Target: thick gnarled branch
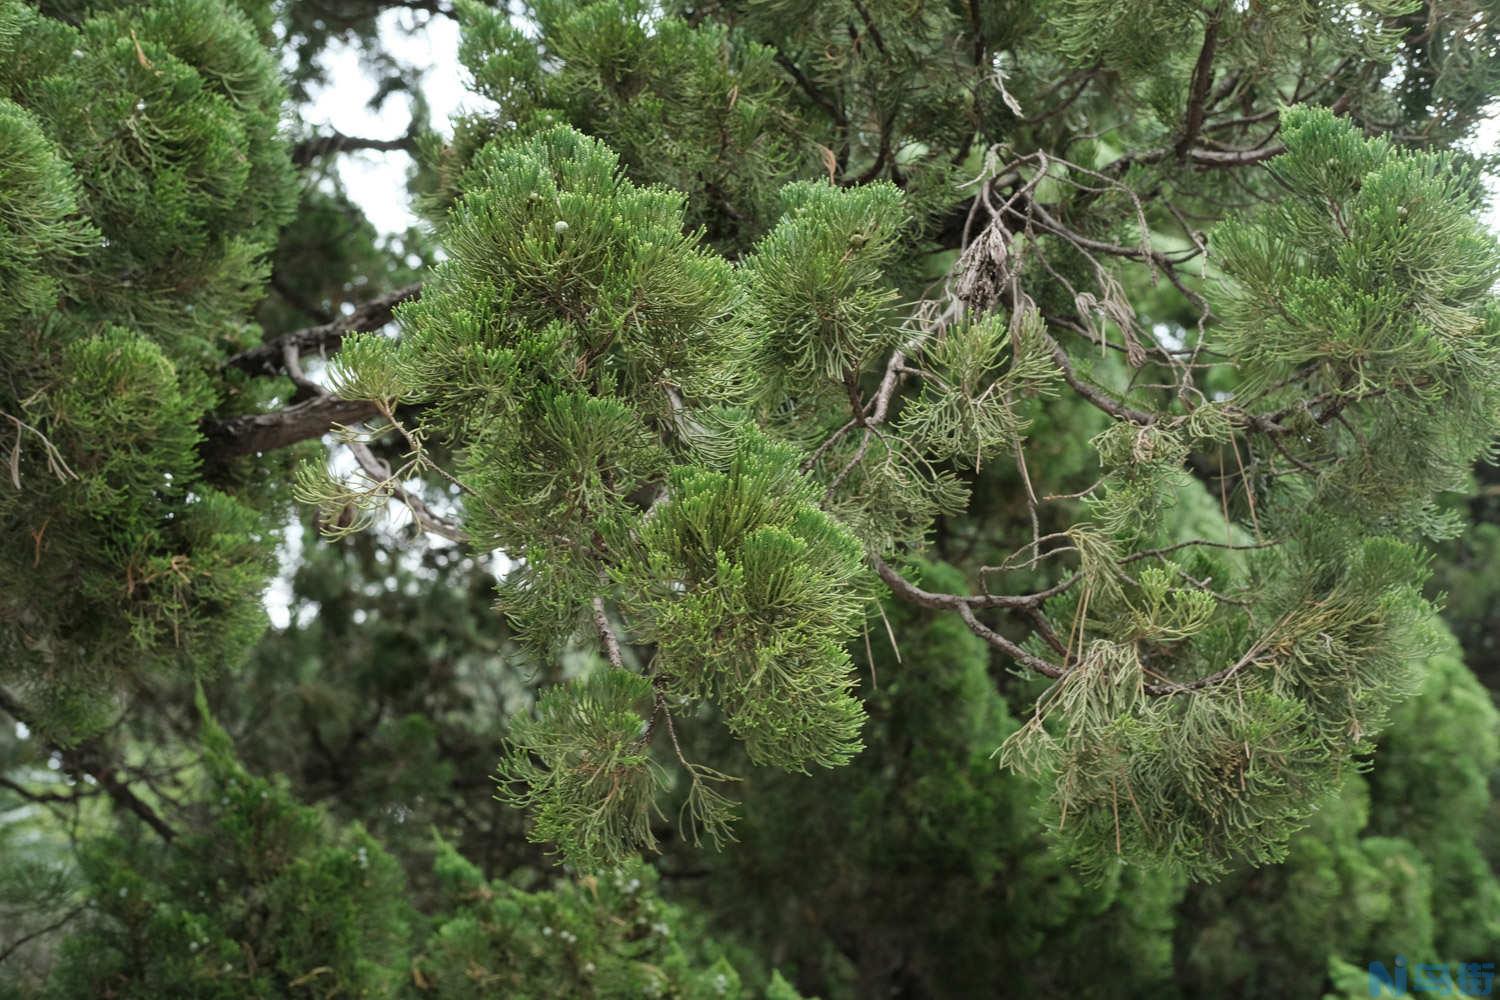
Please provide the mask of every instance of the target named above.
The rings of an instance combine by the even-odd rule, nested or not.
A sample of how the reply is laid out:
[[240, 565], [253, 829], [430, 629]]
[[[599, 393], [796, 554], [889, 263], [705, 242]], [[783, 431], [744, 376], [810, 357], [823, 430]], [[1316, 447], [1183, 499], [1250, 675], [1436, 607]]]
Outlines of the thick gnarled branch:
[[373, 403], [321, 395], [271, 412], [243, 415], [225, 420], [206, 423], [202, 428], [204, 439], [200, 452], [208, 464], [221, 464], [233, 459], [279, 449], [322, 436], [338, 425], [353, 424], [376, 416], [378, 411]]
[[[200, 450], [208, 464], [221, 464], [232, 459], [278, 449], [322, 436], [335, 426], [356, 423], [377, 415], [377, 408], [370, 402], [343, 400], [315, 391], [311, 397], [274, 411], [206, 421], [202, 427], [204, 442]], [[398, 305], [420, 298], [422, 286], [414, 283], [373, 298], [331, 322], [295, 330], [231, 357], [224, 365], [255, 375], [292, 374], [287, 360], [309, 351], [324, 353], [337, 350], [343, 338], [352, 333], [376, 331], [391, 322]], [[299, 389], [307, 389], [305, 380], [299, 380]]]

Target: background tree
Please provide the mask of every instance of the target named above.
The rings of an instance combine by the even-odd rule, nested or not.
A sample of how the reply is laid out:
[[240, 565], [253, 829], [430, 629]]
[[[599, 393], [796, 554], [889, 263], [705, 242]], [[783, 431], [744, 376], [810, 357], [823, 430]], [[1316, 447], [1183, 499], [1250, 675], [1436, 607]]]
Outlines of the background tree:
[[[1486, 490], [1462, 505], [1496, 430], [1499, 250], [1481, 221], [1485, 158], [1463, 150], [1498, 87], [1495, 11], [1466, 2], [1264, 3], [596, 2], [416, 5], [421, 17], [458, 18], [473, 86], [496, 106], [431, 134], [421, 97], [397, 140], [283, 129], [335, 38], [362, 46], [383, 100], [412, 82], [381, 46], [380, 4], [0, 3], [0, 411], [14, 436], [1, 500], [0, 705], [14, 720], [3, 754], [0, 988], [21, 995], [796, 995], [972, 995], [1001, 988], [1098, 996], [1347, 995], [1370, 959], [1489, 960], [1500, 943], [1489, 819], [1498, 717], [1425, 591], [1432, 541], [1456, 633], [1483, 664], [1493, 604], [1484, 573]], [[377, 234], [327, 168], [358, 149], [408, 150], [431, 231]], [[290, 623], [265, 632], [261, 601], [279, 553], [295, 566]]]

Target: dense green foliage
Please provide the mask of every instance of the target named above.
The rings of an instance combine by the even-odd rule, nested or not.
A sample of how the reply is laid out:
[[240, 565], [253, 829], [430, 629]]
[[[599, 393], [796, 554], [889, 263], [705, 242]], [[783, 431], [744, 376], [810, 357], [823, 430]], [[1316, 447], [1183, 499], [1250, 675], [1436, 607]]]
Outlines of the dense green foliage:
[[290, 213], [296, 185], [278, 123], [283, 93], [272, 57], [245, 16], [213, 0], [187, 0], [143, 8], [98, 6], [76, 27], [17, 1], [0, 8], [0, 109], [6, 131], [3, 199], [5, 298], [0, 344], [0, 411], [17, 439], [10, 463], [12, 483], [0, 502], [5, 527], [0, 575], [26, 584], [5, 589], [0, 655], [51, 731], [68, 740], [98, 728], [124, 675], [138, 668], [211, 669], [239, 658], [265, 625], [258, 600], [269, 570], [267, 526], [246, 501], [201, 478], [198, 423], [229, 391], [217, 369], [225, 349], [253, 339], [245, 313], [262, 294], [263, 254]]
[[[525, 3], [0, 0], [0, 936], [0, 997], [798, 997], [1042, 995], [1179, 998], [1364, 996], [1368, 962], [1500, 962], [1495, 779], [1500, 774], [1493, 445], [1500, 422], [1500, 244], [1483, 223], [1493, 161], [1472, 139], [1500, 89], [1500, 8], [1471, 0], [1180, 2], [901, 0], [537, 0]], [[331, 134], [300, 119], [338, 44], [357, 48], [383, 102], [409, 95], [411, 128], [394, 140]], [[439, 18], [457, 23], [468, 80], [489, 105], [436, 128], [391, 39]], [[410, 154], [409, 192], [429, 227], [379, 234], [340, 182], [338, 159], [367, 150]], [[286, 617], [266, 628], [268, 586]]]

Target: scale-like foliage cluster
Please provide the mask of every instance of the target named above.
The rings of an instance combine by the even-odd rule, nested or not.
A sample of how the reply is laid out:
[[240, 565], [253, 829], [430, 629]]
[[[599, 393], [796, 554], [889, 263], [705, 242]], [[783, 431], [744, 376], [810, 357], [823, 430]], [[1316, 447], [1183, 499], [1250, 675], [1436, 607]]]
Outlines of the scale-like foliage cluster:
[[637, 494], [666, 473], [671, 458], [653, 428], [674, 426], [684, 394], [701, 403], [741, 394], [752, 343], [726, 313], [738, 296], [729, 265], [683, 232], [682, 197], [658, 188], [640, 188], [619, 175], [617, 158], [599, 143], [570, 130], [554, 129], [524, 142], [488, 146], [477, 158], [445, 234], [453, 257], [436, 270], [420, 302], [402, 312], [406, 334], [398, 347], [375, 336], [350, 339], [334, 372], [341, 393], [356, 398], [425, 404], [421, 430], [458, 446], [456, 477], [466, 492], [466, 529], [478, 545], [503, 548], [525, 564], [510, 580], [509, 606], [521, 629], [547, 646], [600, 585], [603, 538], [639, 512]]
[[[757, 396], [776, 404], [753, 373], [780, 372], [777, 384], [815, 395], [842, 394], [845, 374], [869, 364], [899, 334], [892, 289], [875, 286], [902, 219], [900, 194], [890, 186], [841, 191], [823, 183], [787, 189], [788, 214], [738, 269], [685, 233], [682, 196], [625, 180], [613, 153], [575, 131], [555, 128], [528, 138], [494, 143], [476, 154], [444, 235], [452, 258], [438, 269], [420, 301], [402, 311], [405, 334], [398, 346], [377, 336], [351, 337], [336, 362], [335, 385], [347, 397], [424, 406], [411, 443], [438, 438], [457, 452], [453, 481], [462, 487], [466, 532], [481, 545], [502, 547], [523, 559], [502, 586], [502, 605], [539, 650], [556, 649], [582, 619], [608, 630], [604, 601], [617, 601], [629, 640], [656, 644], [652, 682], [615, 670], [593, 685], [547, 695], [539, 723], [520, 726], [504, 770], [519, 800], [537, 806], [537, 836], [559, 843], [572, 861], [596, 867], [651, 842], [651, 809], [664, 776], [641, 736], [686, 702], [711, 700], [756, 761], [792, 768], [843, 763], [857, 749], [861, 710], [849, 694], [847, 643], [861, 616], [862, 553], [856, 539], [818, 507], [820, 488], [798, 468], [800, 453], [746, 424]], [[722, 834], [730, 803], [709, 784], [725, 777], [681, 760], [694, 791], [691, 813], [714, 836]], [[831, 309], [837, 337], [794, 332], [800, 309]], [[304, 493], [342, 503], [344, 495], [316, 468], [305, 475]]]
[[[1475, 221], [1472, 181], [1443, 154], [1398, 151], [1382, 139], [1366, 139], [1326, 111], [1292, 110], [1283, 119], [1287, 153], [1272, 164], [1289, 194], [1263, 213], [1226, 222], [1212, 236], [1218, 262], [1228, 276], [1221, 334], [1244, 374], [1239, 397], [1292, 404], [1286, 419], [1300, 432], [1280, 448], [1298, 463], [1262, 507], [1255, 527], [1278, 539], [1276, 547], [1244, 557], [1242, 571], [1225, 559], [1133, 577], [1124, 572], [1125, 548], [1180, 489], [1191, 434], [1168, 426], [1116, 423], [1096, 439], [1107, 478], [1094, 515], [1112, 541], [1095, 538], [1096, 556], [1084, 556], [1085, 591], [1072, 612], [1083, 625], [1078, 665], [1042, 700], [1037, 717], [1008, 743], [1009, 759], [1047, 774], [1057, 785], [1050, 802], [1063, 844], [1086, 860], [1112, 842], [1114, 855], [1212, 873], [1243, 856], [1262, 863], [1282, 859], [1287, 838], [1339, 786], [1352, 756], [1367, 752], [1394, 705], [1421, 685], [1419, 665], [1431, 649], [1430, 607], [1420, 593], [1426, 562], [1408, 540], [1443, 528], [1431, 512], [1442, 490], [1456, 488], [1497, 427], [1496, 356], [1500, 341], [1490, 289], [1499, 263], [1494, 240]], [[1235, 611], [1191, 583], [1199, 578], [1233, 589], [1241, 579], [1247, 603]], [[1336, 423], [1317, 416], [1346, 409]], [[1176, 697], [1151, 697], [1153, 687]]]
[[[342, 32], [371, 38], [370, 5], [336, 0], [325, 15], [214, 1], [0, 3], [0, 427], [14, 438], [0, 512], [0, 632], [6, 701], [58, 747], [99, 727], [123, 673], [168, 665], [180, 680], [236, 659], [254, 634], [273, 538], [253, 501], [272, 492], [227, 445], [206, 475], [199, 459], [225, 442], [302, 440], [328, 429], [328, 413], [375, 415], [343, 438], [359, 470], [308, 462], [295, 484], [333, 536], [348, 536], [403, 499], [420, 528], [505, 557], [499, 598], [523, 647], [559, 685], [516, 725], [500, 775], [506, 795], [534, 810], [533, 835], [594, 870], [658, 842], [658, 799], [679, 798], [691, 836], [726, 837], [735, 806], [689, 729], [729, 734], [720, 756], [795, 770], [848, 764], [863, 740], [850, 647], [892, 628], [873, 581], [905, 603], [949, 616], [1009, 665], [1051, 682], [1003, 756], [1046, 776], [1050, 834], [1089, 871], [1111, 879], [1119, 859], [1202, 875], [1283, 857], [1290, 836], [1341, 789], [1401, 698], [1418, 688], [1434, 636], [1419, 543], [1457, 530], [1440, 494], [1458, 489], [1500, 425], [1500, 250], [1479, 223], [1478, 171], [1452, 148], [1500, 81], [1492, 13], [1468, 1], [1181, 3], [708, 0], [541, 0], [521, 25], [506, 10], [460, 1], [464, 59], [498, 113], [468, 115], [417, 171], [446, 255], [399, 313], [400, 336], [378, 331], [391, 298], [271, 347], [239, 353], [278, 233], [287, 265], [341, 208], [335, 187], [305, 198], [305, 225], [282, 232], [293, 194], [270, 37], [304, 53]], [[360, 228], [324, 275], [280, 281], [267, 321], [335, 313], [375, 239]], [[931, 545], [972, 581], [931, 592], [903, 576]], [[350, 148], [416, 144], [331, 135], [297, 145], [303, 166]], [[426, 242], [405, 236], [373, 281], [422, 267]], [[326, 387], [302, 369], [297, 345], [340, 348]], [[267, 406], [284, 373], [296, 386], [284, 409]]]
[[[90, 241], [89, 229], [76, 217], [77, 193], [74, 179], [59, 151], [32, 116], [8, 98], [0, 98], [0, 149], [4, 149], [0, 170], [0, 281], [7, 293], [0, 302], [0, 321], [8, 322], [45, 309], [56, 299], [59, 275], [72, 257], [82, 254]], [[13, 32], [21, 30], [18, 18], [9, 25]], [[6, 31], [6, 22], [0, 20], [0, 32]]]
[[651, 758], [642, 711], [651, 703], [651, 683], [641, 676], [617, 669], [602, 669], [584, 680], [544, 692], [534, 716], [517, 720], [510, 737], [512, 748], [498, 768], [502, 794], [513, 803], [534, 809], [533, 838], [554, 844], [572, 863], [588, 870], [606, 869], [655, 844], [651, 824], [657, 812], [656, 800], [667, 779], [662, 767]]
[[[586, 689], [553, 698], [506, 768], [538, 815], [537, 831], [591, 866], [617, 858], [607, 844], [651, 845], [650, 810], [663, 785], [644, 741], [665, 726], [690, 786], [688, 810], [717, 836], [728, 804], [678, 746], [671, 715], [703, 701], [715, 705], [754, 763], [839, 765], [856, 749], [860, 722], [843, 647], [859, 626], [862, 543], [878, 554], [925, 532], [934, 515], [963, 508], [963, 490], [952, 471], [1001, 453], [1022, 463], [1028, 417], [1068, 364], [1034, 304], [1012, 292], [1016, 314], [939, 319], [901, 307], [896, 281], [908, 203], [895, 185], [800, 182], [784, 188], [782, 219], [734, 266], [685, 234], [682, 198], [626, 179], [606, 147], [565, 128], [490, 143], [475, 155], [445, 236], [453, 256], [406, 318], [402, 343], [359, 337], [344, 349], [337, 380], [345, 396], [425, 407], [408, 444], [436, 437], [455, 449], [467, 530], [523, 559], [502, 587], [502, 600], [538, 650], [591, 631], [619, 670], [622, 643], [651, 650], [639, 692], [613, 691], [605, 725]], [[1222, 286], [1216, 349], [1238, 364], [1233, 399], [1145, 417], [1122, 412], [1094, 440], [1101, 478], [1081, 495], [1086, 518], [1062, 532], [1082, 564], [1051, 608], [1073, 618], [1067, 642], [1044, 632], [1031, 642], [1033, 663], [1053, 645], [1069, 662], [1032, 722], [1010, 739], [1007, 758], [1051, 777], [1058, 838], [1087, 867], [1118, 858], [1215, 874], [1236, 859], [1273, 860], [1420, 679], [1413, 669], [1428, 649], [1423, 562], [1407, 540], [1441, 529], [1432, 506], [1488, 442], [1495, 426], [1494, 242], [1475, 223], [1472, 180], [1445, 154], [1401, 152], [1324, 112], [1295, 109], [1284, 114], [1285, 153], [1272, 166], [1288, 196], [1222, 225], [1211, 237]], [[1244, 427], [1270, 434], [1292, 466], [1248, 498], [1251, 534], [1218, 553], [1198, 549], [1171, 559], [1150, 547], [1191, 482], [1186, 468], [1195, 448], [1238, 446]], [[1250, 556], [1230, 551], [1267, 532], [1276, 542]], [[1243, 416], [1250, 403], [1282, 407], [1275, 419]], [[902, 375], [920, 379], [921, 392], [894, 399]]]
[[763, 334], [776, 371], [784, 371], [787, 384], [770, 384], [768, 391], [798, 395], [831, 380], [836, 386], [893, 347], [899, 336], [898, 295], [886, 276], [895, 261], [905, 206], [901, 192], [890, 184], [871, 184], [845, 192], [824, 183], [803, 182], [788, 186], [783, 193], [784, 212], [777, 226], [755, 246], [744, 267], [754, 327]]
[[1500, 246], [1475, 215], [1483, 193], [1473, 169], [1448, 154], [1399, 150], [1383, 138], [1366, 139], [1326, 110], [1298, 109], [1287, 113], [1282, 126], [1289, 151], [1271, 164], [1289, 194], [1258, 217], [1230, 220], [1212, 237], [1218, 262], [1232, 281], [1222, 309], [1224, 345], [1240, 362], [1245, 392], [1291, 408], [1293, 421], [1312, 422], [1318, 411], [1340, 413], [1340, 421], [1306, 428], [1286, 446], [1293, 454], [1311, 457], [1331, 452], [1342, 458], [1336, 470], [1315, 483], [1310, 501], [1341, 518], [1356, 514], [1373, 531], [1407, 531], [1440, 536], [1453, 528], [1435, 515], [1434, 500], [1442, 490], [1462, 490], [1475, 455], [1489, 447], [1500, 399], [1500, 312], [1490, 291], [1500, 274]]
[[[775, 953], [804, 989], [831, 1000], [852, 1000], [888, 983], [920, 996], [978, 996], [1003, 988], [1029, 994], [1104, 998], [1154, 994], [1171, 976], [1170, 914], [1182, 895], [1183, 879], [1162, 873], [1125, 870], [1102, 885], [1087, 884], [1049, 847], [1035, 809], [1040, 786], [994, 764], [992, 744], [1019, 726], [991, 678], [987, 647], [956, 618], [886, 600], [884, 607], [899, 648], [881, 630], [854, 650], [869, 715], [863, 752], [849, 765], [811, 782], [794, 775], [760, 774], [746, 791], [738, 844], [718, 856], [692, 859], [710, 865], [711, 877], [694, 881], [688, 890], [722, 921], [737, 927], [765, 953]], [[913, 575], [925, 588], [961, 592], [964, 575], [951, 566], [922, 563]], [[1091, 956], [1087, 964], [1056, 960], [1081, 949]]]
[[1441, 961], [1471, 961], [1466, 956], [1493, 952], [1500, 937], [1493, 915], [1500, 886], [1482, 851], [1486, 813], [1481, 791], [1496, 765], [1500, 722], [1490, 696], [1463, 666], [1452, 636], [1444, 636], [1426, 663], [1427, 676], [1420, 692], [1396, 712], [1372, 772], [1350, 776], [1292, 843], [1286, 859], [1277, 867], [1234, 873], [1220, 883], [1195, 886], [1183, 904], [1179, 988], [1185, 996], [1235, 995], [1260, 1000], [1295, 995], [1320, 978], [1331, 959], [1359, 968], [1349, 996], [1368, 996], [1368, 957], [1419, 954]]
[[753, 762], [800, 770], [813, 763], [828, 767], [846, 763], [858, 749], [863, 710], [851, 694], [850, 660], [844, 646], [861, 614], [861, 550], [854, 538], [816, 505], [817, 487], [798, 471], [796, 451], [769, 443], [753, 433], [739, 444], [725, 469], [681, 467], [669, 478], [666, 499], [638, 531], [639, 552], [614, 571], [625, 595], [622, 602], [638, 638], [656, 645], [655, 673], [669, 693], [690, 699], [709, 698], [716, 701]]
[[[901, 186], [906, 199], [905, 213], [923, 225], [949, 209], [954, 200], [955, 164], [971, 146], [973, 124], [1004, 108], [1001, 94], [986, 78], [991, 67], [973, 62], [975, 21], [986, 16], [1012, 27], [1033, 17], [1032, 4], [964, 6], [930, 0], [856, 0], [852, 2], [804, 3], [799, 0], [675, 0], [663, 5], [668, 14], [701, 25], [727, 25], [739, 46], [769, 48], [783, 73], [782, 99], [792, 118], [789, 129], [801, 139], [799, 150], [816, 150], [818, 163], [810, 171], [800, 162], [800, 177], [822, 174], [862, 185], [885, 178]], [[901, 277], [921, 280], [920, 263], [909, 255], [901, 261]], [[908, 254], [920, 254], [920, 243], [906, 242]]]
[[278, 131], [283, 93], [274, 62], [246, 17], [214, 0], [167, 0], [150, 5], [95, 5], [75, 25], [18, 2], [0, 4], [0, 320], [0, 421], [10, 439], [8, 482], [0, 490], [0, 573], [10, 582], [0, 600], [0, 653], [7, 682], [37, 686], [38, 723], [67, 739], [95, 729], [124, 672], [167, 665], [210, 671], [236, 659], [260, 631], [259, 593], [268, 569], [267, 534], [257, 512], [201, 480], [197, 425], [219, 396], [210, 368], [243, 334], [245, 313], [261, 292], [261, 256], [286, 218], [293, 192], [290, 162]]
[[[565, 122], [608, 143], [639, 182], [665, 185], [684, 193], [688, 225], [708, 225], [708, 241], [726, 249], [746, 246], [776, 214], [773, 200], [782, 184], [803, 172], [813, 154], [796, 117], [785, 109], [786, 89], [769, 46], [735, 43], [727, 26], [710, 21], [696, 26], [677, 18], [661, 18], [652, 4], [636, 0], [576, 3], [555, 1], [533, 4], [531, 30], [524, 30], [501, 9], [460, 1], [457, 9], [465, 30], [461, 57], [472, 73], [478, 91], [501, 105], [512, 127], [523, 134]], [[468, 121], [459, 143], [488, 135], [493, 124], [481, 119]]]
[[899, 429], [921, 451], [934, 458], [978, 469], [987, 455], [1012, 451], [1024, 438], [1031, 423], [1023, 405], [1026, 399], [1055, 392], [1059, 371], [1039, 337], [1040, 317], [1029, 311], [1010, 324], [993, 315], [969, 321], [950, 330], [924, 353], [927, 369], [922, 393], [907, 403], [900, 416]]

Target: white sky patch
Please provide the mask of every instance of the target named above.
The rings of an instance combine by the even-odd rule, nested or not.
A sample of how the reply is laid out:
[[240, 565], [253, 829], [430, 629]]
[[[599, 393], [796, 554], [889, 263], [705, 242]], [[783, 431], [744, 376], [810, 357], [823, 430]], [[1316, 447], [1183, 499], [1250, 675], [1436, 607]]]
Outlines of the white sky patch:
[[[1480, 124], [1473, 139], [1466, 145], [1471, 152], [1481, 155], [1500, 150], [1500, 104], [1488, 108], [1488, 117]], [[1486, 218], [1487, 224], [1492, 231], [1500, 232], [1500, 176], [1492, 175], [1486, 180], [1491, 199]]]
[[[412, 11], [394, 9], [383, 12], [377, 20], [381, 46], [420, 80], [420, 89], [428, 103], [433, 126], [445, 135], [451, 135], [450, 119], [456, 114], [481, 110], [490, 103], [466, 89], [464, 71], [458, 59], [459, 27], [451, 17], [431, 17], [419, 31], [409, 30], [419, 22]], [[336, 43], [329, 46], [319, 61], [327, 71], [328, 84], [314, 89], [302, 115], [315, 132], [326, 126], [351, 136], [392, 140], [405, 134], [410, 124], [410, 101], [402, 95], [392, 95], [377, 112], [368, 104], [376, 92], [376, 82], [362, 66], [358, 46]], [[338, 156], [337, 170], [350, 198], [363, 209], [374, 226], [383, 234], [398, 233], [417, 223], [405, 185], [412, 159], [405, 152], [357, 152]]]
[[272, 624], [276, 629], [285, 629], [291, 621], [291, 605], [294, 597], [292, 585], [292, 578], [301, 561], [303, 545], [303, 536], [298, 523], [294, 520], [286, 526], [281, 543], [277, 551], [278, 568], [276, 577], [271, 581], [263, 596], [263, 605]]

